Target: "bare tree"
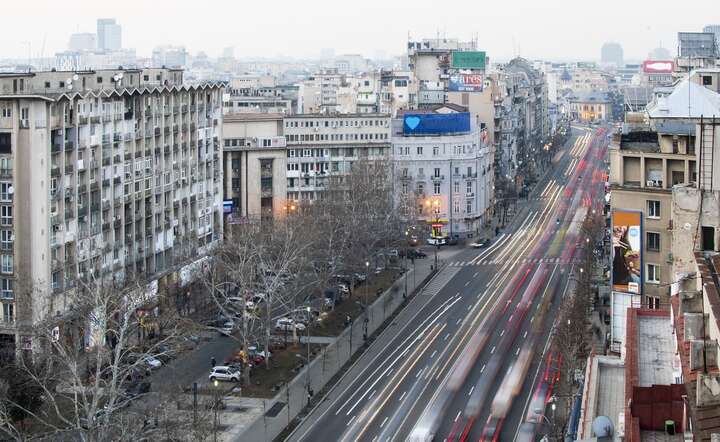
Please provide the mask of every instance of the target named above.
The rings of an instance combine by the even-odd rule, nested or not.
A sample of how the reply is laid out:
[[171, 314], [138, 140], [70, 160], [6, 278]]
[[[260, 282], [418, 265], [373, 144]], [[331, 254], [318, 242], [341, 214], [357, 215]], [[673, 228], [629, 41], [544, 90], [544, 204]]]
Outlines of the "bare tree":
[[[140, 308], [157, 302], [155, 292], [145, 284], [135, 281], [119, 285], [106, 280], [82, 281], [70, 295], [73, 309], [62, 316], [49, 314], [31, 329], [34, 353], [20, 355], [15, 364], [27, 377], [28, 386], [40, 390], [44, 405], [35, 411], [8, 395], [0, 396], [0, 429], [21, 439], [16, 422], [8, 418], [7, 410], [20, 409], [33, 423], [32, 434], [47, 434], [51, 438], [89, 441], [132, 440], [141, 439], [146, 429], [127, 407], [131, 404], [125, 388], [146, 374], [154, 357], [163, 353], [164, 343], [181, 332], [184, 324], [182, 320], [166, 321], [161, 316], [173, 313], [156, 311], [147, 317], [138, 314]], [[154, 321], [165, 323], [165, 337], [155, 336], [151, 343], [146, 335], [148, 325]]]

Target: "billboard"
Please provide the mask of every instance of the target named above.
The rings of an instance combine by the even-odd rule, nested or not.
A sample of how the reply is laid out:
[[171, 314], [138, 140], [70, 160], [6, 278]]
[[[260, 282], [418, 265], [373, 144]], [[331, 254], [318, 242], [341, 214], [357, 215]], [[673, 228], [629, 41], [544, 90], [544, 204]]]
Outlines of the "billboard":
[[451, 67], [457, 69], [477, 69], [484, 70], [486, 66], [486, 53], [483, 51], [452, 51]]
[[448, 85], [448, 91], [457, 92], [482, 92], [483, 88], [483, 75], [469, 75], [457, 74], [449, 76]]
[[671, 74], [674, 69], [674, 61], [665, 61], [647, 60], [643, 62], [642, 69], [644, 73], [653, 74]]
[[614, 210], [611, 215], [612, 225], [612, 259], [611, 278], [612, 290], [620, 292], [642, 294], [642, 234], [642, 212]]
[[465, 133], [470, 132], [470, 116], [469, 112], [462, 112], [458, 113], [439, 114], [433, 113], [406, 113], [403, 117], [403, 135], [418, 135], [423, 136], [428, 135], [439, 135], [455, 133]]

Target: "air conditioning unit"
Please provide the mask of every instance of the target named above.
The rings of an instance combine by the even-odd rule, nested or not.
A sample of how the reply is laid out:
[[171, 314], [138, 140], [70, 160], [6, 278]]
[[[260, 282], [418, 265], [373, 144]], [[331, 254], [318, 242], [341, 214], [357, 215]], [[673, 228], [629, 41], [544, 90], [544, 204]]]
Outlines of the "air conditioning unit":
[[655, 187], [656, 183], [655, 181], [651, 180], [647, 180], [646, 183], [646, 187]]

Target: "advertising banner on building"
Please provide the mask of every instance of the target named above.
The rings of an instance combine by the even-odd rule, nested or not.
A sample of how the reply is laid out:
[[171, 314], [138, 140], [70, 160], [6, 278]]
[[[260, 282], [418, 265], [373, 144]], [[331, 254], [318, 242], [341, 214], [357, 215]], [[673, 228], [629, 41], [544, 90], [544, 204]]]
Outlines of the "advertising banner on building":
[[483, 92], [483, 75], [466, 75], [458, 74], [456, 75], [450, 75], [448, 82], [448, 91], [457, 92]]
[[671, 74], [674, 69], [674, 62], [670, 60], [671, 61], [661, 60], [663, 61], [653, 60], [647, 60], [643, 62], [643, 66], [642, 68], [644, 73], [653, 74]]
[[452, 51], [451, 56], [451, 67], [457, 69], [473, 69], [484, 70], [486, 66], [486, 51]]
[[406, 113], [403, 117], [403, 133], [406, 135], [440, 135], [454, 133], [465, 133], [470, 132], [471, 128], [470, 115], [467, 111], [458, 113], [439, 114], [433, 113]]
[[613, 291], [629, 293], [642, 294], [642, 253], [642, 216], [641, 212], [614, 210], [611, 215], [612, 225], [612, 258], [611, 281]]

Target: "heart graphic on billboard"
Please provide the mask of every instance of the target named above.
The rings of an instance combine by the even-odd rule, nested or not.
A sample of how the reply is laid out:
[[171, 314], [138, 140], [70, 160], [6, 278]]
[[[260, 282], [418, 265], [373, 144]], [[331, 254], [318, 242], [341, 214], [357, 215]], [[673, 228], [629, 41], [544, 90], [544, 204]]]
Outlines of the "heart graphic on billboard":
[[420, 123], [420, 118], [415, 116], [408, 116], [410, 117], [406, 117], [405, 122], [406, 125], [412, 130], [414, 130]]

